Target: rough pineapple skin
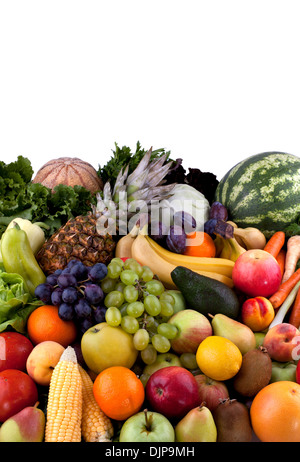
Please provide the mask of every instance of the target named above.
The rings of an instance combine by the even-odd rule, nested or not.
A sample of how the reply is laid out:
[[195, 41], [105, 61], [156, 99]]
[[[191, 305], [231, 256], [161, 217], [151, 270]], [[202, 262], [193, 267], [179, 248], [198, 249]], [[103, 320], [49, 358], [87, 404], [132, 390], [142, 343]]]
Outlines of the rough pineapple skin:
[[116, 245], [116, 240], [109, 234], [104, 235], [99, 235], [96, 230], [96, 223], [97, 219], [92, 213], [85, 216], [78, 216], [71, 219], [46, 241], [36, 256], [37, 261], [45, 274], [47, 275], [51, 274], [58, 269], [64, 269], [70, 260], [76, 259], [81, 261], [88, 266], [92, 266], [96, 263], [100, 262], [107, 265], [113, 257]]

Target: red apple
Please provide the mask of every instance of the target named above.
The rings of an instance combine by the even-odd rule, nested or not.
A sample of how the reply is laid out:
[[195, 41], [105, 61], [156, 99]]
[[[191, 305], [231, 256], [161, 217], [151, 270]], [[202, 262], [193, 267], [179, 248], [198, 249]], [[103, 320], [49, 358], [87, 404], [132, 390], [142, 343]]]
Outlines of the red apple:
[[270, 328], [266, 334], [263, 341], [263, 346], [267, 349], [268, 353], [272, 360], [282, 362], [286, 362], [290, 361], [295, 360], [296, 353], [299, 349], [300, 337], [300, 331], [294, 326], [288, 323], [280, 323]]
[[178, 330], [177, 336], [171, 342], [172, 349], [178, 354], [187, 353], [196, 353], [198, 346], [204, 339], [212, 334], [212, 327], [210, 322], [203, 314], [191, 309], [185, 309], [174, 314], [167, 322], [176, 326]]
[[29, 339], [25, 335], [15, 332], [2, 332], [0, 335], [0, 372], [9, 369], [15, 369], [23, 371], [27, 370], [26, 369], [26, 362], [29, 355], [33, 348], [33, 345]]
[[239, 256], [234, 265], [232, 273], [232, 278], [235, 288], [243, 293], [254, 297], [259, 296], [268, 297], [277, 291], [281, 283], [282, 276], [280, 267], [277, 261], [272, 255], [265, 251], [260, 249], [252, 249], [245, 252]]
[[260, 332], [266, 329], [270, 325], [273, 320], [275, 315], [275, 311], [271, 302], [267, 298], [260, 296], [256, 296], [258, 297], [247, 299], [243, 304], [241, 310], [241, 318], [242, 322], [250, 328], [254, 332]]
[[180, 419], [192, 409], [199, 405], [199, 394], [197, 381], [191, 372], [180, 366], [170, 366], [157, 371], [150, 376], [145, 389], [146, 398], [150, 405], [151, 409], [162, 414], [169, 419]]
[[198, 385], [199, 396], [199, 400], [202, 404], [204, 402], [206, 407], [212, 411], [218, 406], [220, 402], [219, 400], [225, 399], [229, 398], [229, 394], [227, 386], [224, 382], [214, 380], [202, 373], [200, 374], [194, 375]]

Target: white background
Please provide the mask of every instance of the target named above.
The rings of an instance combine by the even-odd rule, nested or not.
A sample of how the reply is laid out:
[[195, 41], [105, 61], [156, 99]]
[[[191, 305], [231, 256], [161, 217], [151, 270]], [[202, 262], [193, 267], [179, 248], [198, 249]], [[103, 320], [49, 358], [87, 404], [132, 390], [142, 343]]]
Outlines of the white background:
[[50, 159], [62, 156], [76, 156], [88, 161], [96, 168], [109, 160], [115, 142], [134, 148], [138, 139], [144, 148], [165, 148], [171, 151], [171, 158], [182, 157], [184, 168], [195, 167], [215, 173], [219, 179], [237, 162], [256, 153], [275, 150], [288, 152], [300, 156], [300, 52], [299, 1], [187, 0], [144, 0], [68, 1], [0, 0], [0, 159], [8, 163], [21, 155], [30, 158], [35, 171]]

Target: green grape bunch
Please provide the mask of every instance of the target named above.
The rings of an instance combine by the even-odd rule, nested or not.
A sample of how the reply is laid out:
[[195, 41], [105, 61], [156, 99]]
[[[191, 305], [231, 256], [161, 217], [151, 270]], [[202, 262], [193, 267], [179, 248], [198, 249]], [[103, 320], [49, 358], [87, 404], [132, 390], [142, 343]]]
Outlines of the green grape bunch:
[[177, 336], [178, 332], [176, 326], [169, 324], [168, 320], [174, 313], [175, 298], [166, 289], [160, 280], [156, 278], [150, 267], [140, 265], [134, 258], [129, 258], [124, 261], [116, 256], [107, 266], [107, 275], [101, 282], [101, 287], [105, 295], [104, 302], [106, 309], [105, 320], [108, 325], [115, 327], [119, 326], [126, 332], [133, 335], [133, 344], [140, 353], [142, 359], [145, 364], [152, 364], [156, 359], [158, 353], [167, 353], [171, 348], [171, 340]]

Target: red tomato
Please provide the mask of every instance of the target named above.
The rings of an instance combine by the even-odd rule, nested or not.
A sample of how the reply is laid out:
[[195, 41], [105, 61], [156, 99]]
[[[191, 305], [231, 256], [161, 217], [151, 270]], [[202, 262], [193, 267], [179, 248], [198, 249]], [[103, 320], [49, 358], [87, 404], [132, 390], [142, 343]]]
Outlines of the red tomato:
[[38, 399], [38, 392], [36, 384], [29, 375], [21, 371], [14, 369], [7, 369], [7, 370], [0, 372], [0, 422], [3, 422], [23, 409], [28, 406], [34, 406]]
[[31, 342], [26, 336], [16, 332], [2, 332], [0, 335], [0, 372], [7, 369], [17, 369], [22, 371], [26, 371], [26, 362], [29, 355], [33, 348], [33, 344]]
[[300, 383], [300, 359], [297, 364], [296, 371], [296, 381], [299, 385]]

